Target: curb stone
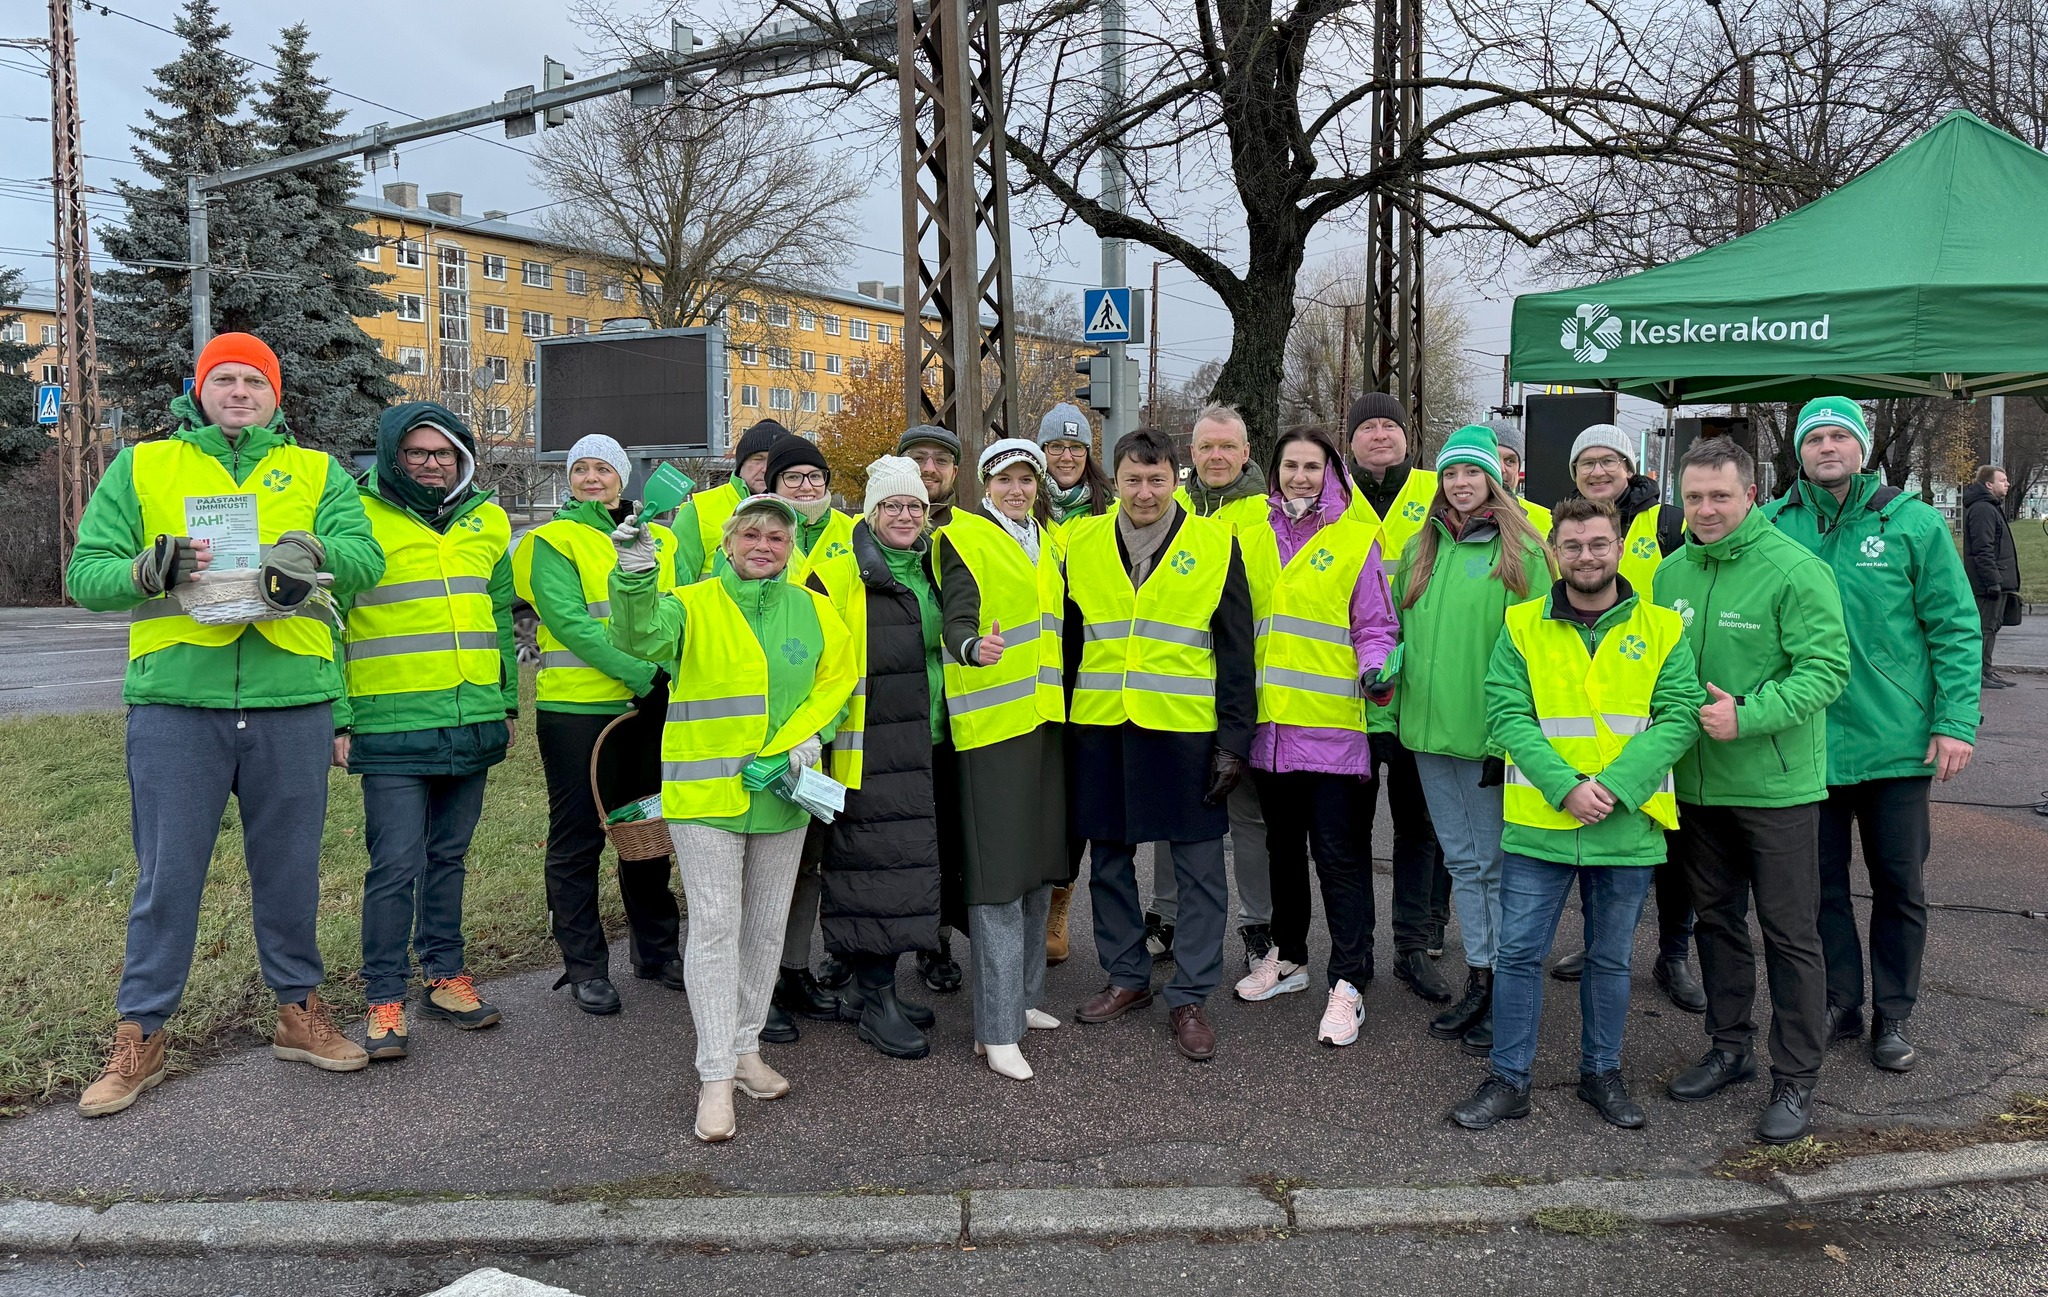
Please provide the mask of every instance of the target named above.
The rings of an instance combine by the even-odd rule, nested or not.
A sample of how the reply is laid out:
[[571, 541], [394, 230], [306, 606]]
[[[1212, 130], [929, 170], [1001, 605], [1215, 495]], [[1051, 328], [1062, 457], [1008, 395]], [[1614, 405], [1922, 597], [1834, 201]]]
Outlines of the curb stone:
[[1791, 1177], [1778, 1172], [1773, 1181], [1795, 1204], [1815, 1204], [1868, 1194], [1932, 1188], [1975, 1182], [2008, 1180], [2048, 1176], [2048, 1142], [1970, 1145], [1944, 1153], [1917, 1152], [1871, 1155], [1850, 1159], [1810, 1175]]
[[1510, 1187], [1397, 1188], [1302, 1190], [1294, 1192], [1296, 1227], [1302, 1231], [1376, 1229], [1419, 1225], [1438, 1226], [1508, 1223], [1523, 1220], [1545, 1208], [1580, 1207], [1607, 1211], [1652, 1223], [1669, 1223], [1786, 1206], [1789, 1200], [1784, 1192], [1742, 1182], [1694, 1179], [1627, 1181], [1579, 1179], [1545, 1184]]
[[971, 1236], [975, 1241], [1020, 1242], [1062, 1237], [1118, 1237], [1138, 1235], [1242, 1232], [1289, 1228], [1286, 1206], [1250, 1188], [1170, 1188], [1160, 1189], [1004, 1190], [971, 1192]]

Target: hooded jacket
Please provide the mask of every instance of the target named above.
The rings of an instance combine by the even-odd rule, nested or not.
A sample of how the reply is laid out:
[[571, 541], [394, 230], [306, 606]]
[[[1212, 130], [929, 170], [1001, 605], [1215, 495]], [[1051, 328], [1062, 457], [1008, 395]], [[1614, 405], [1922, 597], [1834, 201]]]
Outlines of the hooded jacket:
[[1975, 597], [1988, 599], [2017, 591], [2020, 579], [2016, 548], [2002, 502], [1993, 498], [1985, 486], [1973, 482], [1964, 488], [1961, 497], [1963, 516], [1963, 551], [1966, 556], [1969, 581]]
[[[1656, 532], [1660, 551], [1667, 556], [1678, 551], [1684, 544], [1684, 511], [1676, 506], [1662, 503], [1660, 488], [1655, 480], [1640, 474], [1633, 474], [1626, 489], [1613, 503], [1619, 517], [1621, 535], [1625, 537], [1637, 516], [1648, 509], [1657, 509]], [[1566, 495], [1566, 499], [1584, 498], [1575, 485]]]
[[[246, 630], [231, 643], [219, 647], [174, 644], [129, 661], [123, 687], [123, 702], [231, 709], [298, 706], [338, 699], [344, 691], [341, 663], [278, 649], [261, 635]], [[142, 534], [141, 510], [133, 479], [134, 451], [126, 448], [112, 461], [86, 506], [66, 579], [69, 592], [82, 606], [97, 611], [129, 611], [146, 601], [133, 583], [132, 561], [155, 540]], [[322, 569], [334, 576], [330, 594], [343, 601], [378, 582], [385, 566], [349, 471], [330, 458], [312, 530], [327, 552]], [[275, 446], [295, 443], [281, 415], [269, 426], [244, 429], [233, 441], [207, 420], [190, 395], [180, 395], [170, 406], [179, 426], [169, 435], [203, 450], [246, 487], [255, 468]]]
[[1688, 532], [1684, 549], [1662, 561], [1655, 578], [1655, 601], [1680, 613], [1702, 686], [1714, 685], [1737, 699], [1738, 737], [1725, 741], [1703, 735], [1673, 770], [1677, 799], [1699, 805], [1781, 807], [1821, 801], [1827, 792], [1827, 711], [1848, 682], [1850, 657], [1840, 598], [1833, 575], [1818, 557], [1772, 525], [1761, 508], [1753, 508], [1727, 536], [1704, 545]]

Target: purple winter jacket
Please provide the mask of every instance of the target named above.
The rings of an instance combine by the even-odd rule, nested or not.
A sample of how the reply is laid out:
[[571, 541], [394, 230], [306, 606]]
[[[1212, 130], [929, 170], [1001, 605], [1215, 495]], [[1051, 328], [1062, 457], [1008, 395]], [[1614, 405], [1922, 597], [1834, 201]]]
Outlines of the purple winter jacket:
[[[1368, 734], [1346, 730], [1262, 722], [1257, 727], [1250, 757], [1253, 768], [1274, 772], [1312, 772], [1370, 777], [1372, 766]], [[1396, 645], [1399, 627], [1378, 545], [1374, 542], [1351, 599], [1350, 632], [1360, 675], [1379, 670]], [[1298, 521], [1287, 519], [1281, 507], [1282, 494], [1276, 485], [1267, 501], [1283, 568], [1322, 528], [1343, 518], [1352, 488], [1343, 472], [1326, 472], [1322, 495], [1316, 507]]]

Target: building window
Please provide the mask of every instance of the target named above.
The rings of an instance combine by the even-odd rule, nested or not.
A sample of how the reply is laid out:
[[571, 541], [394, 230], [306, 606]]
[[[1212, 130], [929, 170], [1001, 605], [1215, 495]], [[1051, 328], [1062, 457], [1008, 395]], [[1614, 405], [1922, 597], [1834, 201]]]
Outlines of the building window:
[[396, 265], [401, 268], [420, 268], [424, 266], [424, 245], [421, 241], [401, 239], [396, 246]]
[[380, 245], [377, 241], [373, 240], [357, 252], [357, 257], [360, 262], [373, 265], [380, 264]]
[[552, 316], [547, 313], [532, 311], [522, 311], [522, 334], [527, 337], [547, 337], [552, 335]]
[[579, 336], [589, 334], [589, 321], [583, 318], [575, 317], [569, 317], [566, 321], [566, 332], [570, 335]]
[[421, 347], [399, 347], [397, 351], [397, 359], [402, 373], [409, 375], [423, 375], [426, 371], [426, 351]]
[[752, 384], [742, 384], [739, 389], [739, 402], [742, 407], [754, 408], [759, 406], [759, 387]]
[[482, 254], [482, 277], [488, 280], [503, 281], [507, 279], [507, 260], [502, 254]]
[[829, 336], [839, 336], [841, 332], [841, 318], [835, 314], [828, 314], [823, 317], [823, 331]]
[[818, 409], [818, 400], [817, 393], [810, 391], [806, 391], [801, 394], [800, 405], [801, 411], [807, 413], [816, 413]]
[[884, 322], [876, 325], [876, 339], [879, 343], [888, 344], [892, 341], [893, 332], [890, 324]]
[[[59, 328], [55, 325], [43, 325], [40, 329], [41, 342], [44, 347], [52, 347], [57, 345], [59, 340]], [[21, 326], [18, 322], [15, 326], [15, 341], [21, 341]]]
[[791, 389], [782, 387], [774, 387], [769, 390], [769, 409], [777, 411], [788, 411], [792, 409], [792, 400], [793, 394]]
[[[18, 320], [10, 324], [0, 324], [0, 341], [16, 343], [23, 343], [26, 339], [26, 326]], [[43, 326], [46, 333], [54, 326]], [[47, 339], [44, 345], [50, 345]]]
[[843, 411], [843, 397], [837, 393], [827, 394], [826, 401], [826, 413], [830, 415], [840, 415]]
[[550, 288], [552, 283], [552, 269], [547, 263], [536, 261], [522, 261], [522, 282], [523, 286], [545, 289]]
[[783, 347], [771, 347], [767, 349], [769, 367], [777, 369], [791, 369], [791, 352], [789, 348]]
[[847, 366], [847, 371], [850, 377], [863, 378], [867, 376], [869, 368], [866, 360], [860, 356], [849, 359]]
[[608, 277], [603, 281], [603, 296], [605, 300], [612, 302], [622, 302], [625, 296], [623, 283], [618, 278]]
[[530, 441], [534, 437], [536, 429], [536, 412], [530, 408], [524, 412], [522, 419], [523, 436]]
[[740, 344], [737, 349], [741, 363], [745, 365], [755, 365], [759, 363], [759, 353], [757, 345], [750, 344]]
[[743, 300], [738, 303], [739, 319], [741, 323], [756, 323], [759, 318], [758, 308], [756, 304], [750, 301]]
[[416, 322], [425, 321], [425, 300], [423, 295], [400, 293], [395, 298], [397, 305], [397, 316], [399, 320]]
[[508, 407], [494, 406], [486, 409], [485, 429], [488, 434], [502, 435], [510, 433], [511, 425], [511, 413]]
[[508, 381], [509, 366], [507, 358], [502, 356], [492, 356], [486, 358], [484, 367], [488, 372], [493, 384], [504, 384]]
[[41, 368], [41, 382], [45, 384], [57, 384], [62, 382], [61, 367], [56, 364], [43, 364]]
[[807, 331], [815, 330], [817, 318], [813, 313], [807, 310], [800, 310], [798, 314], [798, 328]]
[[816, 372], [816, 353], [806, 350], [799, 353], [799, 367], [806, 372]]
[[529, 387], [537, 386], [539, 373], [538, 360], [529, 359], [523, 362], [524, 384]]
[[564, 271], [564, 286], [566, 292], [575, 295], [586, 295], [588, 291], [587, 273], [583, 269], [569, 268]]
[[790, 312], [788, 306], [783, 304], [770, 304], [767, 308], [767, 323], [772, 326], [781, 327], [788, 327], [790, 320]]
[[484, 330], [488, 332], [499, 333], [509, 333], [509, 309], [503, 306], [484, 306], [483, 311]]
[[869, 326], [866, 320], [856, 318], [849, 320], [848, 335], [852, 340], [865, 341], [869, 338]]
[[843, 373], [843, 360], [841, 356], [834, 354], [828, 354], [825, 358], [825, 372], [829, 375], [839, 375]]
[[469, 338], [469, 319], [466, 293], [445, 291], [440, 295], [439, 314], [439, 337], [446, 341], [466, 342]]
[[439, 286], [445, 289], [466, 290], [468, 267], [466, 253], [459, 247], [442, 245], [437, 248], [438, 278]]

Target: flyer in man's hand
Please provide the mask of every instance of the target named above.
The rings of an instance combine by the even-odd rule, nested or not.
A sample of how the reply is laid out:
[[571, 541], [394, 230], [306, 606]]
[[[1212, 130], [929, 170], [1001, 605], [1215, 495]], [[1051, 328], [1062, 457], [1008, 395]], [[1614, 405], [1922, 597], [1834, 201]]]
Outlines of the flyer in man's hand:
[[211, 571], [253, 570], [260, 564], [261, 548], [256, 497], [252, 492], [211, 496], [188, 496], [185, 501], [186, 533], [195, 541], [206, 541], [211, 543]]

